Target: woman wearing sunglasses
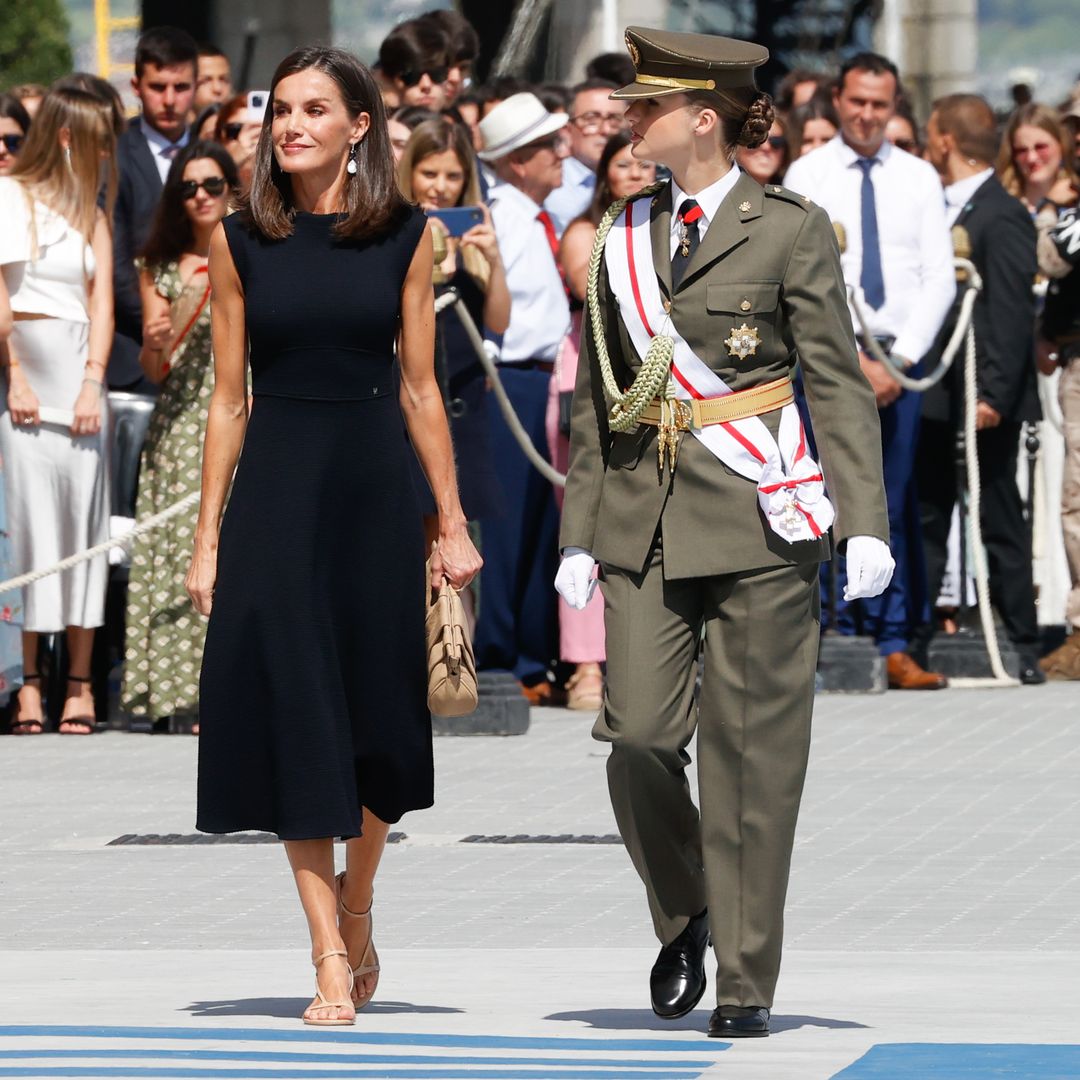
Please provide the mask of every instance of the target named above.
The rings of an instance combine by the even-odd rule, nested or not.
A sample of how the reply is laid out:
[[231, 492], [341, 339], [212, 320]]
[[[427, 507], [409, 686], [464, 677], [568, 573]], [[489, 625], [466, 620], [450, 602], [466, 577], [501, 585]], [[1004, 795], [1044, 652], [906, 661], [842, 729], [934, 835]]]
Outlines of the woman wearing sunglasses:
[[22, 145], [30, 125], [30, 117], [18, 99], [9, 94], [0, 94], [0, 175], [8, 175], [14, 166], [16, 157]]
[[[201, 446], [214, 384], [207, 263], [211, 233], [226, 214], [237, 185], [237, 168], [230, 155], [217, 143], [199, 140], [183, 149], [172, 164], [142, 260], [140, 284], [144, 323], [140, 362], [149, 381], [162, 386], [142, 454], [136, 513], [140, 521], [166, 508], [201, 486]], [[138, 540], [133, 547], [128, 597], [123, 705], [128, 713], [158, 722], [173, 716], [197, 716], [199, 675], [206, 623], [192, 613], [184, 585], [199, 508], [194, 507]]]
[[[111, 215], [116, 191], [115, 138], [111, 108], [90, 92], [62, 87], [46, 94], [11, 175], [0, 178], [0, 356], [6, 386], [0, 409], [0, 443], [16, 573], [44, 567], [108, 539], [109, 485], [105, 437], [107, 417], [103, 378], [113, 332]], [[90, 681], [90, 665], [95, 629], [103, 624], [108, 563], [105, 555], [28, 585], [23, 591], [24, 682], [12, 731], [25, 736], [44, 731], [41, 678], [37, 664], [39, 635], [66, 632], [69, 670], [59, 733], [89, 736], [96, 728]]]
[[791, 161], [791, 156], [785, 126], [779, 115], [775, 115], [768, 136], [761, 144], [753, 148], [740, 146], [736, 154], [736, 162], [749, 176], [762, 186], [781, 183]]
[[254, 164], [254, 155], [261, 131], [264, 117], [261, 112], [249, 110], [247, 94], [239, 94], [227, 102], [218, 114], [215, 137], [217, 142], [225, 147], [235, 164], [238, 173], [240, 190], [247, 191], [250, 186]]

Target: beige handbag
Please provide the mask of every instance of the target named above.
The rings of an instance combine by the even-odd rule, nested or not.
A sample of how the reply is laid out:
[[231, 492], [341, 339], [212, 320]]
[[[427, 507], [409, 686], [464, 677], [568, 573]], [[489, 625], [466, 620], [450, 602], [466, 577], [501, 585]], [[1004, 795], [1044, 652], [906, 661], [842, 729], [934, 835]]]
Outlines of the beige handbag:
[[[452, 717], [468, 715], [476, 709], [478, 702], [476, 664], [464, 609], [459, 593], [445, 578], [442, 586], [434, 592], [426, 615], [426, 631], [428, 651], [428, 708], [435, 716]], [[427, 576], [430, 583], [430, 563]]]

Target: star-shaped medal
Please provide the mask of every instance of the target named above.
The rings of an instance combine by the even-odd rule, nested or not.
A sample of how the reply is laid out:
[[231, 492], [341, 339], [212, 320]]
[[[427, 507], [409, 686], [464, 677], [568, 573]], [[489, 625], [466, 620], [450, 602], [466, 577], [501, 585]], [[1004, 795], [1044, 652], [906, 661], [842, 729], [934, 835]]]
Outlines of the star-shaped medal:
[[757, 347], [761, 340], [756, 327], [750, 327], [745, 323], [740, 327], [733, 330], [729, 338], [723, 342], [729, 349], [729, 354], [743, 360], [755, 354]]

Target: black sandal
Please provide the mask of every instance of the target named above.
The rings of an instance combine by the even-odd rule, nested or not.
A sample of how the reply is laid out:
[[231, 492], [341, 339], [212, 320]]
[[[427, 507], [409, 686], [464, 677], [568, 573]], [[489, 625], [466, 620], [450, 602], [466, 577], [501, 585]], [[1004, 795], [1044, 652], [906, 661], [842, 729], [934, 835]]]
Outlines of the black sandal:
[[[44, 716], [40, 719], [17, 721], [13, 719], [10, 726], [11, 735], [36, 735], [43, 734], [45, 722]], [[24, 673], [22, 678], [24, 684], [31, 680], [41, 681], [41, 675], [34, 673]]]
[[[63, 735], [90, 735], [96, 731], [96, 718], [93, 716], [70, 717], [61, 719], [59, 723], [59, 733]], [[72, 683], [83, 684], [90, 684], [93, 680], [89, 677], [79, 677], [68, 675], [67, 680]], [[73, 726], [80, 730], [69, 730]]]

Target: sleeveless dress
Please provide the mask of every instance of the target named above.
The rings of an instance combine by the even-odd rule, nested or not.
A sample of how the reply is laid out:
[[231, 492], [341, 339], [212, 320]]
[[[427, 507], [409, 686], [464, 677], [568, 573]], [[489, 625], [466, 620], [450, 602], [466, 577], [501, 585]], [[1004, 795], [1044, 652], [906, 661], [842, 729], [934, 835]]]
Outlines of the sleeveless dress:
[[202, 667], [197, 827], [204, 832], [266, 830], [286, 840], [360, 835], [363, 806], [388, 823], [433, 803], [433, 767], [424, 621], [426, 593], [422, 520], [408, 460], [411, 455], [395, 387], [394, 346], [400, 323], [400, 292], [426, 220], [412, 208], [403, 221], [376, 241], [339, 240], [332, 234], [335, 216], [297, 213], [293, 235], [282, 241], [265, 240], [235, 214], [223, 223], [245, 296], [254, 402], [220, 535], [217, 578]]
[[[198, 505], [137, 540], [133, 546], [127, 600], [124, 677], [122, 701], [125, 712], [154, 719], [197, 712], [199, 676], [207, 622], [193, 608], [185, 588], [198, 514]], [[171, 368], [158, 397], [141, 456], [136, 514], [138, 521], [164, 510], [200, 487], [203, 439], [214, 380], [210, 325], [210, 306], [207, 300], [195, 313], [185, 336], [170, 357]], [[151, 267], [156, 290], [174, 306], [186, 290], [176, 261]], [[196, 270], [186, 288], [201, 297], [208, 286], [206, 270]]]

